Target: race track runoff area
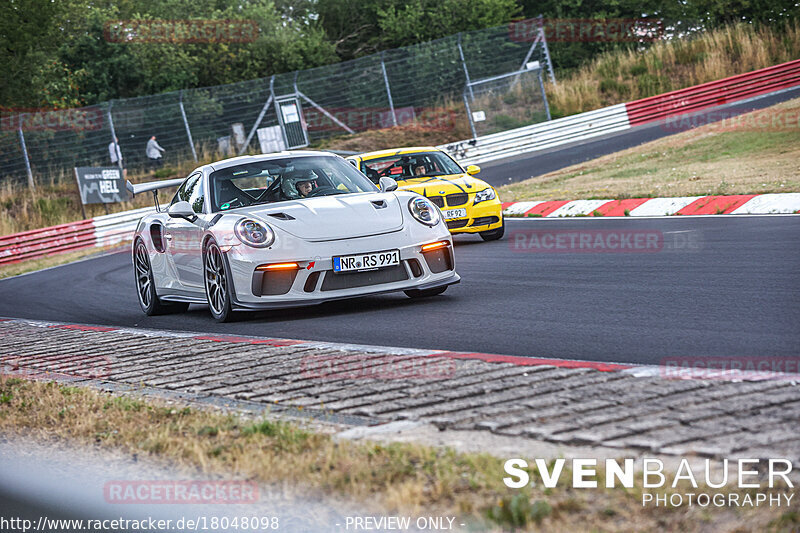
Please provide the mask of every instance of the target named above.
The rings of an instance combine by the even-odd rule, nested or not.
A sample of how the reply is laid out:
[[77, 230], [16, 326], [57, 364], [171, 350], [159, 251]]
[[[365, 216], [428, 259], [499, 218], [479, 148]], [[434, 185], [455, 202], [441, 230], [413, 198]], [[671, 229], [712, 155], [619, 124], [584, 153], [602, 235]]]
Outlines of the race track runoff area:
[[800, 377], [790, 361], [765, 367], [689, 370], [682, 359], [661, 367], [611, 364], [565, 360], [542, 360], [485, 354], [400, 349], [254, 337], [235, 337], [5, 319], [0, 322], [0, 369], [5, 375], [52, 380], [119, 393], [169, 398], [191, 403], [333, 424], [342, 435], [361, 437], [407, 431], [417, 432], [429, 425], [445, 432], [467, 431], [537, 443], [557, 444], [561, 450], [587, 445], [599, 450], [709, 457], [800, 457], [797, 422], [800, 417]]

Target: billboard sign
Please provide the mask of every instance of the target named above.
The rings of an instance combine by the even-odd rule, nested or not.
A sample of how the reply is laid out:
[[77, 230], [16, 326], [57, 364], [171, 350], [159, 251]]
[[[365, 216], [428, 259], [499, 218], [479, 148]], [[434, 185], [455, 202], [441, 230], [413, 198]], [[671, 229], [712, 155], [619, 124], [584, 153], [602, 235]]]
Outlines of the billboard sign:
[[126, 201], [130, 198], [125, 185], [125, 180], [121, 169], [117, 167], [75, 167], [75, 173], [82, 204], [115, 203]]

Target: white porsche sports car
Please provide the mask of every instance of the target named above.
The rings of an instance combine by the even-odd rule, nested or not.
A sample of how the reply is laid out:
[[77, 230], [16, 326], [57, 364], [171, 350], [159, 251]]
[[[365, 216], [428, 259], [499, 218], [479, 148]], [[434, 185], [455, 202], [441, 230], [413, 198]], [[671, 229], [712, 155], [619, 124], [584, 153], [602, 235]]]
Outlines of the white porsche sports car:
[[171, 180], [127, 186], [135, 194], [180, 185], [166, 212], [159, 209], [140, 220], [133, 240], [133, 264], [139, 303], [146, 315], [185, 311], [190, 303], [207, 303], [214, 318], [222, 322], [230, 319], [234, 310], [254, 310], [308, 305], [338, 299], [400, 291], [413, 298], [437, 295], [460, 280], [455, 268], [452, 240], [438, 207], [420, 194], [397, 190], [397, 184], [391, 178], [381, 178], [381, 191], [369, 179], [339, 156], [324, 152], [301, 151], [231, 158], [197, 168], [184, 180]]

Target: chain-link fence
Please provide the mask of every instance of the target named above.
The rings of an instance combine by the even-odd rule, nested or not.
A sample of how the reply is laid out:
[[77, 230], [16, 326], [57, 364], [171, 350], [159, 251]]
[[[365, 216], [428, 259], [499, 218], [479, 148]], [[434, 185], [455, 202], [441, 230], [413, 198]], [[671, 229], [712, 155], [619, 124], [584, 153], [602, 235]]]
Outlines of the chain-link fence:
[[[187, 160], [260, 151], [258, 129], [280, 126], [285, 147], [298, 146], [334, 135], [411, 124], [443, 128], [454, 127], [454, 121], [465, 119], [464, 87], [490, 87], [479, 80], [517, 72], [521, 87], [531, 89], [529, 76], [518, 72], [536, 60], [552, 79], [552, 69], [543, 35], [535, 41], [515, 39], [508, 25], [457, 34], [434, 41], [375, 54], [350, 61], [238, 83], [114, 101], [78, 109], [57, 111], [15, 110], [0, 112], [0, 182], [16, 182], [73, 179], [73, 166], [111, 165], [114, 136], [118, 139], [125, 169], [142, 169], [149, 163], [144, 150], [152, 135], [165, 150], [164, 162], [168, 165]], [[544, 96], [537, 88], [516, 99], [518, 110], [510, 114], [516, 122], [546, 120]], [[302, 137], [287, 137], [286, 124], [295, 119], [286, 115], [292, 101], [299, 104], [298, 119], [304, 127]], [[500, 97], [508, 104], [514, 98], [507, 88]], [[525, 107], [534, 110], [526, 114]]]
[[541, 122], [551, 120], [542, 78], [542, 69], [537, 65], [531, 65], [531, 68], [471, 82], [464, 88], [464, 98], [473, 135], [477, 137]]

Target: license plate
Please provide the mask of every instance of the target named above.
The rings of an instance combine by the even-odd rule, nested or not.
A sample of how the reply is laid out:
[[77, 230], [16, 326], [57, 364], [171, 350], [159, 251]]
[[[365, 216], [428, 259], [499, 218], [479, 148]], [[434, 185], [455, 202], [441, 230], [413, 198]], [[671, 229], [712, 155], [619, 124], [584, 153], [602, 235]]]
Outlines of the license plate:
[[399, 265], [400, 261], [399, 256], [399, 250], [389, 250], [385, 251], [333, 257], [333, 269], [335, 273], [354, 271], [372, 270], [387, 267]]
[[465, 208], [460, 208], [458, 209], [448, 209], [443, 211], [444, 218], [447, 220], [461, 218], [466, 218], [467, 214]]

